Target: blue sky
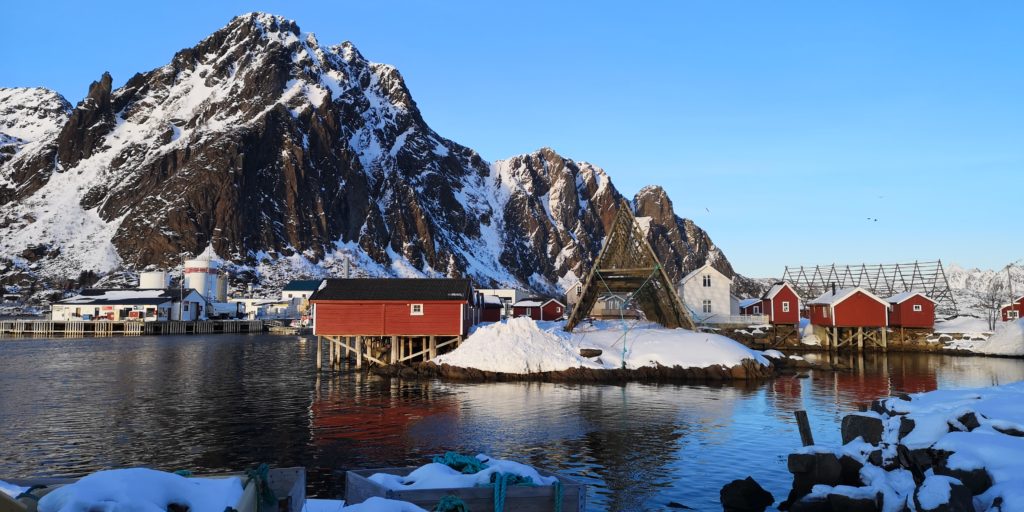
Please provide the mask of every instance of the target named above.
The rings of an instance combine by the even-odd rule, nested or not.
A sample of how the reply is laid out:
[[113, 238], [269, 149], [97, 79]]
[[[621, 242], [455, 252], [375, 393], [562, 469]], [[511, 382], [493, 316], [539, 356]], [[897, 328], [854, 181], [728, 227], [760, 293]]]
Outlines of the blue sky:
[[1024, 183], [1024, 3], [919, 1], [803, 2], [680, 1], [676, 2], [299, 2], [177, 1], [173, 2], [18, 2], [5, 6], [6, 25], [0, 36], [0, 86], [47, 86], [77, 103], [90, 83], [108, 69], [119, 86], [133, 74], [166, 64], [176, 50], [191, 46], [241, 13], [259, 9], [292, 18], [326, 45], [350, 39], [368, 59], [398, 66], [429, 124], [442, 135], [474, 148], [490, 161], [548, 146], [564, 155], [604, 167], [621, 190], [630, 196], [647, 183], [665, 186], [678, 213], [705, 228], [742, 274], [779, 277], [785, 264], [892, 262], [935, 259], [994, 269], [1024, 257], [1024, 237], [1021, 230]]

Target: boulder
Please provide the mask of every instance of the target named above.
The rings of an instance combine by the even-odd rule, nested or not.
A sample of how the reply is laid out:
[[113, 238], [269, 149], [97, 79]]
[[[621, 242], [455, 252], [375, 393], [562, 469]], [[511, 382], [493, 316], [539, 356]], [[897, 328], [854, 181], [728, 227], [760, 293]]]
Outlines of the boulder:
[[970, 491], [972, 495], [977, 495], [982, 493], [989, 489], [993, 483], [991, 477], [984, 468], [970, 469], [949, 468], [948, 463], [948, 459], [952, 452], [937, 450], [932, 454], [933, 464], [932, 468], [935, 475], [949, 476], [957, 479], [965, 485]]
[[601, 349], [586, 348], [582, 348], [578, 350], [582, 357], [590, 358], [602, 356], [603, 352]]
[[848, 455], [844, 455], [838, 459], [841, 469], [840, 484], [853, 487], [859, 487], [863, 485], [860, 476], [860, 471], [863, 467], [863, 463]]
[[980, 424], [975, 413], [973, 412], [968, 412], [957, 418], [956, 422], [949, 422], [950, 431], [964, 431], [969, 432], [980, 426]]
[[851, 414], [844, 417], [841, 424], [842, 440], [844, 445], [860, 437], [866, 442], [873, 445], [878, 445], [881, 441], [884, 428], [883, 422], [879, 416], [866, 414]]
[[746, 479], [733, 481], [725, 485], [720, 491], [720, 499], [724, 512], [761, 512], [774, 503], [774, 496], [763, 488], [749, 475]]
[[899, 425], [898, 434], [898, 439], [902, 440], [905, 436], [912, 432], [916, 425], [915, 421], [913, 419], [906, 416], [901, 416]]
[[834, 486], [840, 484], [842, 476], [842, 467], [837, 457], [831, 452], [823, 453], [804, 453], [790, 454], [788, 458], [788, 470], [793, 474], [794, 479], [791, 491], [785, 503], [792, 505], [808, 494], [815, 485], [825, 485]]
[[[932, 475], [924, 484], [916, 489], [913, 497], [915, 508], [918, 512], [975, 512], [971, 490], [955, 479]], [[938, 504], [934, 503], [936, 499], [935, 494], [948, 497], [940, 500]]]
[[873, 497], [853, 497], [837, 493], [832, 493], [827, 496], [827, 501], [830, 506], [830, 510], [834, 512], [877, 512], [882, 510], [882, 498], [880, 494]]

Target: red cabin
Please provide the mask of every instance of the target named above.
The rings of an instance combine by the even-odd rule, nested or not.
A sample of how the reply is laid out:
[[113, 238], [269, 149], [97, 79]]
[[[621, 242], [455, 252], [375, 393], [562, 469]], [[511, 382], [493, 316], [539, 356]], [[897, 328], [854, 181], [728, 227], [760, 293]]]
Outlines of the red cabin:
[[741, 315], [760, 315], [764, 314], [764, 307], [762, 303], [762, 299], [743, 299], [738, 302], [740, 316]]
[[513, 304], [513, 317], [519, 317], [526, 316], [539, 321], [549, 321], [558, 320], [562, 318], [565, 311], [565, 305], [555, 299], [533, 298], [529, 298], [517, 302]]
[[853, 287], [838, 290], [834, 292], [830, 290], [809, 303], [810, 313], [810, 322], [815, 325], [834, 327], [863, 327], [876, 328], [888, 326], [888, 319], [889, 303], [860, 287]]
[[465, 336], [476, 317], [474, 300], [475, 294], [468, 279], [328, 279], [323, 287], [310, 297], [309, 302], [313, 305], [314, 335], [322, 336]]
[[800, 299], [796, 292], [791, 285], [785, 282], [780, 282], [775, 284], [766, 292], [761, 301], [761, 308], [762, 314], [767, 314], [769, 318], [769, 323], [777, 325], [782, 324], [792, 325], [799, 324], [800, 318]]
[[1015, 300], [1010, 304], [1005, 305], [1000, 309], [1002, 321], [1015, 321], [1021, 318], [1024, 318], [1024, 295]]
[[923, 293], [911, 291], [895, 295], [886, 299], [890, 305], [889, 324], [894, 327], [917, 328], [923, 328], [930, 329], [934, 328], [935, 312], [935, 302]]

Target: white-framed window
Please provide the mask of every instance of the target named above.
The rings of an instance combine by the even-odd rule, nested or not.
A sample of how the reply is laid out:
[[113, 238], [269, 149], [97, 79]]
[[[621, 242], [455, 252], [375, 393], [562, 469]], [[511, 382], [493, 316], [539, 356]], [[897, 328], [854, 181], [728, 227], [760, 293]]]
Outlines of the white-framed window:
[[922, 312], [923, 310], [923, 309], [922, 305], [918, 304], [914, 304], [913, 307], [913, 311], [916, 312]]
[[415, 316], [423, 316], [423, 304], [410, 304], [410, 315]]
[[790, 302], [788, 301], [782, 301], [781, 304], [782, 312], [786, 313], [790, 312]]
[[560, 314], [561, 312], [562, 314], [562, 308], [560, 306], [556, 306], [556, 313]]
[[829, 318], [829, 308], [826, 306], [825, 305], [822, 309], [824, 318]]
[[532, 308], [528, 307], [525, 310], [525, 315], [529, 317], [532, 317]]
[[703, 278], [702, 283], [703, 281], [703, 287], [711, 287], [711, 276], [709, 275], [704, 275]]
[[760, 305], [754, 305], [753, 308], [753, 314], [758, 315], [761, 313], [760, 309]]
[[582, 285], [580, 284], [578, 284], [576, 288], [576, 292], [577, 296], [581, 296], [582, 294]]
[[1019, 318], [1019, 312], [1016, 310], [1008, 310], [1007, 313], [1007, 318], [1010, 320], [1014, 320]]
[[710, 300], [703, 300], [702, 307], [702, 312], [705, 313], [711, 313], [712, 311], [712, 301]]

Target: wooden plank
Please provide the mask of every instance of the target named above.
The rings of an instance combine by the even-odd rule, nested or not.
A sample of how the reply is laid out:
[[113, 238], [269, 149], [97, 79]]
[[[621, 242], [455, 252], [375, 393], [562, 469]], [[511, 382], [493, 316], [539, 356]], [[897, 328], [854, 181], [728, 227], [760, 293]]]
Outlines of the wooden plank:
[[806, 411], [804, 410], [796, 410], [794, 414], [797, 422], [800, 435], [803, 446], [810, 446], [814, 444], [812, 433]]

